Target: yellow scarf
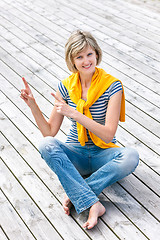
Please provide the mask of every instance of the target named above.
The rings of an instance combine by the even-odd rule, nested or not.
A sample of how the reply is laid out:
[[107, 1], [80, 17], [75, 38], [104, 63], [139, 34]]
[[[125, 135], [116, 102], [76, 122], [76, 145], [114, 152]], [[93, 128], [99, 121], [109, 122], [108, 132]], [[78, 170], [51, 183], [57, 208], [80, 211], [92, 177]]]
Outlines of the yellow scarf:
[[[94, 75], [93, 74], [91, 85], [87, 93], [87, 101], [84, 101], [81, 97], [82, 90], [81, 86], [81, 82], [79, 77], [79, 73], [74, 73], [67, 78], [62, 81], [63, 85], [65, 86], [69, 93], [70, 99], [77, 105], [77, 109], [80, 113], [84, 114], [91, 119], [93, 119], [89, 109], [98, 99], [109, 87], [113, 82], [118, 81], [122, 82], [109, 74], [106, 73], [103, 69], [99, 68], [96, 67]], [[88, 131], [91, 138], [94, 144], [102, 148], [118, 147], [120, 147], [115, 144], [111, 142], [110, 143], [106, 143], [94, 134], [92, 132]], [[86, 128], [77, 122], [78, 141], [79, 141], [83, 147], [88, 140]], [[121, 104], [120, 121], [123, 122], [125, 121], [125, 101], [124, 90], [123, 88], [122, 98]]]

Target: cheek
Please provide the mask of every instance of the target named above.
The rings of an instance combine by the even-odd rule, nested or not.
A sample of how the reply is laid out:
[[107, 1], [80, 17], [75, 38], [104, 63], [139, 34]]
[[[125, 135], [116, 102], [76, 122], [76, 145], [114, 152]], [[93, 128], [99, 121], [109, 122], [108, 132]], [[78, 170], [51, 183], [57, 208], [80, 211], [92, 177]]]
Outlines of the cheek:
[[96, 66], [97, 64], [97, 58], [93, 58], [92, 60], [92, 64], [93, 62]]
[[74, 65], [76, 66], [77, 69], [81, 64], [80, 61], [74, 61]]

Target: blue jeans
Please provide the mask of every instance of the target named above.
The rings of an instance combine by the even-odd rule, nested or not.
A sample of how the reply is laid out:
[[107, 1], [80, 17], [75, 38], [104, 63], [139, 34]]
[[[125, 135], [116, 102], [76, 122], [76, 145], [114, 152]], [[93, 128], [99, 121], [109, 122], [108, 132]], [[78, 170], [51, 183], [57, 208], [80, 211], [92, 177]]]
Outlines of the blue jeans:
[[[85, 146], [83, 147], [79, 144], [67, 144], [60, 141], [52, 137], [45, 137], [42, 141], [39, 148], [42, 157], [53, 171], [55, 172], [59, 179], [67, 195], [73, 204], [78, 214], [92, 206], [95, 202], [99, 201], [98, 196], [106, 187], [125, 177], [133, 172], [137, 166], [139, 161], [139, 157], [138, 152], [131, 148], [114, 148], [102, 149], [94, 145]], [[91, 175], [84, 179], [83, 175]]]

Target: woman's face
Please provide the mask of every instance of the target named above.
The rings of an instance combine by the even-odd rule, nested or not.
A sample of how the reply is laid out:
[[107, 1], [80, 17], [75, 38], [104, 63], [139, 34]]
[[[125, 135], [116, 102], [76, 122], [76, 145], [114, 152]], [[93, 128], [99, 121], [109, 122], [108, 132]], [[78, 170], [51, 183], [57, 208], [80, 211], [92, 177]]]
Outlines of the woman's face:
[[75, 56], [73, 60], [76, 67], [79, 72], [79, 73], [84, 74], [91, 74], [95, 72], [95, 68], [97, 64], [97, 56], [95, 51], [89, 46], [87, 46], [87, 47]]

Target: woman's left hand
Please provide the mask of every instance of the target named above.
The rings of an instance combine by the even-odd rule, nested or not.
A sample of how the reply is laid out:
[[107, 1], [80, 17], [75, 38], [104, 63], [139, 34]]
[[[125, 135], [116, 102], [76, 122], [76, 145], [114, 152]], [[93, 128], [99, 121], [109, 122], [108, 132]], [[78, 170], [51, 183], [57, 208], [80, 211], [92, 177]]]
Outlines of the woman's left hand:
[[75, 109], [71, 107], [67, 104], [66, 103], [66, 102], [58, 97], [53, 93], [50, 94], [55, 98], [55, 101], [56, 99], [55, 104], [57, 112], [67, 117], [71, 117], [70, 118], [72, 117], [75, 110]]

